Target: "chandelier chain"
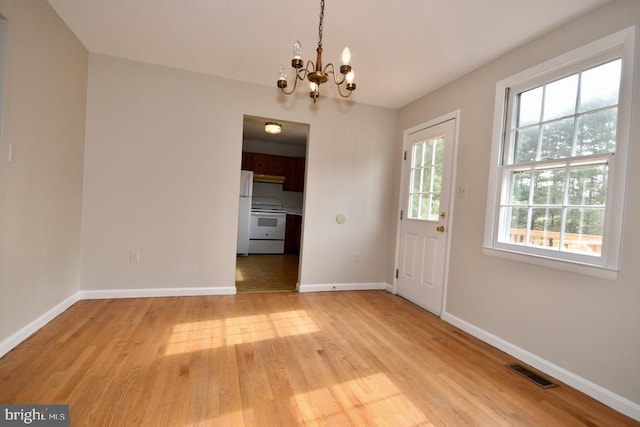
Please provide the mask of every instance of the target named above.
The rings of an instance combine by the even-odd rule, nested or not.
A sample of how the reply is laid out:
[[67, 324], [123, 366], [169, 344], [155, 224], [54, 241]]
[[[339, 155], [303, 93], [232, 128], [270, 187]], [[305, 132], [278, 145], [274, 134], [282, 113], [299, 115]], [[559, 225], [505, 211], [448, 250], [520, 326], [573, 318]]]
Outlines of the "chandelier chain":
[[321, 9], [319, 17], [319, 27], [318, 32], [319, 30], [319, 35], [318, 48], [322, 48], [323, 25], [324, 12], [324, 10], [325, 0], [321, 0], [320, 5], [321, 3]]

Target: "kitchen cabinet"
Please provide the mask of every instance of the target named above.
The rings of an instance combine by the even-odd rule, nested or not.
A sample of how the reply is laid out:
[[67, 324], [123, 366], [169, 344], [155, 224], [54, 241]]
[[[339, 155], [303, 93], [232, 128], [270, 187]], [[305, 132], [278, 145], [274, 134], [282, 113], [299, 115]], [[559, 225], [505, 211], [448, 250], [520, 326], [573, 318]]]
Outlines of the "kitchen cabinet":
[[286, 217], [285, 233], [284, 250], [286, 254], [299, 254], [300, 252], [301, 229], [302, 223], [302, 215], [295, 215], [287, 214]]
[[273, 173], [271, 173], [272, 168], [271, 167], [272, 162], [271, 160], [272, 156], [267, 154], [246, 152], [243, 152], [242, 161], [242, 170], [251, 170], [255, 174], [276, 175]]
[[242, 152], [242, 170], [252, 170], [256, 174], [284, 176], [283, 191], [289, 191], [300, 192], [304, 191], [305, 157], [292, 157], [250, 152]]
[[287, 168], [285, 174], [285, 181], [283, 185], [283, 191], [291, 191], [300, 192], [304, 191], [305, 157], [287, 157]]

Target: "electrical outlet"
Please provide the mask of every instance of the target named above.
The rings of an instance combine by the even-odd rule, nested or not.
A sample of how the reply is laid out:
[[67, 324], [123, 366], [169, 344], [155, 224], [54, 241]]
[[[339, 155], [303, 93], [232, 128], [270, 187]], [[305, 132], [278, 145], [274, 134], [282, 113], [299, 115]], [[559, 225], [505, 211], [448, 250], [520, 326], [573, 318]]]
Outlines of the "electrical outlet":
[[361, 257], [360, 253], [357, 253], [357, 251], [354, 255], [353, 259], [355, 263], [359, 263], [361, 261]]

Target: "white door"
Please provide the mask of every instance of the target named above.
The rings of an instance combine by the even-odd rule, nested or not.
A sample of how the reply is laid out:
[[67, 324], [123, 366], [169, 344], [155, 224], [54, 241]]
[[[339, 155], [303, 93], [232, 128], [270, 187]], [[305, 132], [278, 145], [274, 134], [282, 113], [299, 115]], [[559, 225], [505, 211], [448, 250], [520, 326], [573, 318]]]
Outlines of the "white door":
[[405, 143], [406, 157], [403, 169], [402, 214], [397, 279], [397, 294], [438, 315], [442, 312], [446, 260], [447, 256], [448, 226], [455, 137], [455, 119], [451, 119], [407, 134]]

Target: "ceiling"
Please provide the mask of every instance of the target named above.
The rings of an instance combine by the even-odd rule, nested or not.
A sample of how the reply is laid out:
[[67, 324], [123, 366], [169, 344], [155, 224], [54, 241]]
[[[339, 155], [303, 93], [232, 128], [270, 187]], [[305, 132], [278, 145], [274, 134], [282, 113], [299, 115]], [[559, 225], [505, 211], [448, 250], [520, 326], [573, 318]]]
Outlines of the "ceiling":
[[[340, 63], [340, 54], [345, 44], [350, 47], [357, 86], [351, 99], [360, 103], [397, 109], [419, 98], [527, 41], [610, 0], [341, 0], [326, 0], [323, 36], [324, 62]], [[47, 0], [90, 52], [109, 55], [178, 68], [263, 85], [275, 87], [279, 64], [289, 68], [293, 42], [298, 38], [305, 49], [303, 59], [314, 59], [318, 36], [319, 0]], [[321, 96], [336, 96], [336, 89], [326, 84], [321, 87]]]
[[[306, 144], [309, 131], [309, 125], [307, 124], [258, 117], [245, 115], [243, 122], [243, 140], [253, 140], [273, 142], [278, 144], [301, 145]], [[275, 122], [282, 125], [280, 134], [276, 135], [270, 135], [265, 133], [264, 129], [266, 122]]]

